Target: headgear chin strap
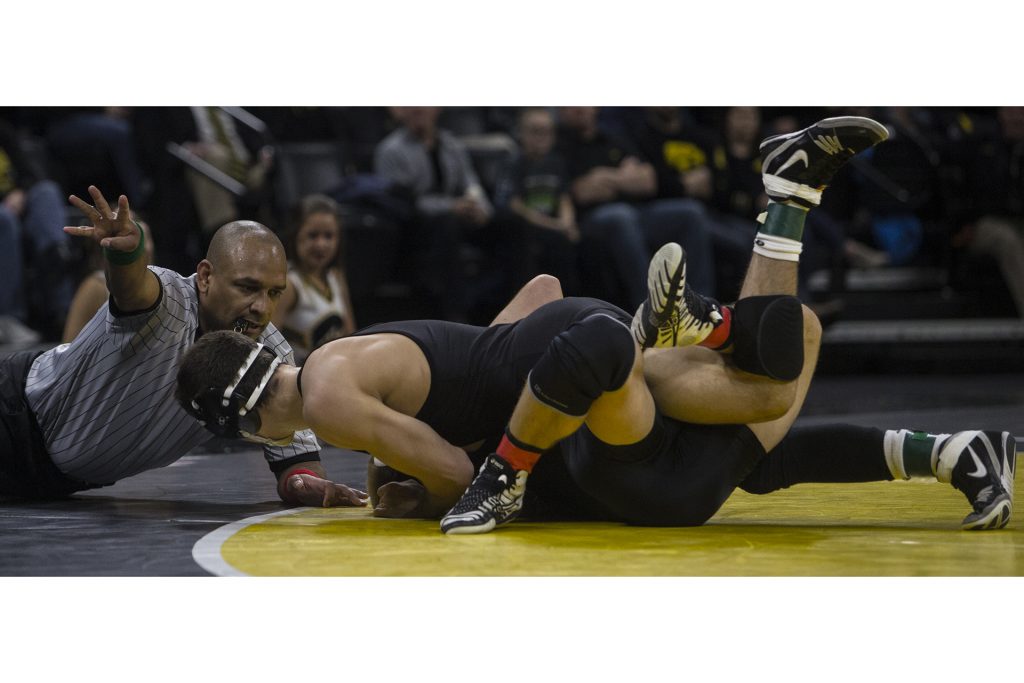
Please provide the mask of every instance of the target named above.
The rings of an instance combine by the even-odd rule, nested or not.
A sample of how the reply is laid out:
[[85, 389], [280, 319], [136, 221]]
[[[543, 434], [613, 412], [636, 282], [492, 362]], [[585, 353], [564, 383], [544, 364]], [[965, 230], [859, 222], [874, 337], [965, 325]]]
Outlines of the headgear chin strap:
[[[258, 414], [250, 412], [259, 399], [281, 361], [281, 359], [258, 343], [240, 367], [233, 381], [222, 391], [215, 387], [209, 387], [200, 392], [191, 402], [192, 412], [204, 427], [218, 436], [229, 438], [240, 438], [269, 445], [288, 445], [292, 440], [293, 435], [280, 439], [271, 439], [257, 435], [261, 425]], [[252, 392], [247, 396], [237, 392], [237, 387], [243, 382], [262, 352], [272, 355], [272, 360]]]

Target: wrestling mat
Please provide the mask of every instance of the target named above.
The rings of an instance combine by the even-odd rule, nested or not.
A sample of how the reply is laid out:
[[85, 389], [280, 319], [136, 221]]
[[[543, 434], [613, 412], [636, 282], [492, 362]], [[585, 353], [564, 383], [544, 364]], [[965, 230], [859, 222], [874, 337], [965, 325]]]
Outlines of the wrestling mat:
[[222, 576], [964, 576], [1014, 576], [1024, 574], [1024, 533], [1016, 516], [1004, 531], [960, 532], [959, 521], [970, 510], [962, 495], [948, 486], [930, 481], [804, 485], [762, 497], [736, 492], [708, 525], [694, 528], [646, 528], [607, 523], [516, 522], [485, 535], [447, 537], [440, 533], [436, 521], [377, 519], [366, 509], [293, 509], [250, 517], [221, 527], [203, 537], [193, 548], [193, 558], [205, 571]]

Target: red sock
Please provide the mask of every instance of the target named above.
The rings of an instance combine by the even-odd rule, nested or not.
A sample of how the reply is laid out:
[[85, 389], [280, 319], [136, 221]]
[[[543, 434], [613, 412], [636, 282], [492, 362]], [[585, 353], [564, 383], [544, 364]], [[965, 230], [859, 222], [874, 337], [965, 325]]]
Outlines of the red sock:
[[731, 342], [731, 323], [732, 311], [730, 307], [726, 306], [721, 306], [720, 311], [723, 318], [722, 322], [715, 328], [707, 338], [697, 344], [697, 345], [709, 348], [715, 350], [725, 347]]
[[507, 430], [496, 450], [496, 454], [503, 458], [516, 470], [524, 470], [529, 473], [541, 456], [541, 450], [523, 443], [516, 439]]

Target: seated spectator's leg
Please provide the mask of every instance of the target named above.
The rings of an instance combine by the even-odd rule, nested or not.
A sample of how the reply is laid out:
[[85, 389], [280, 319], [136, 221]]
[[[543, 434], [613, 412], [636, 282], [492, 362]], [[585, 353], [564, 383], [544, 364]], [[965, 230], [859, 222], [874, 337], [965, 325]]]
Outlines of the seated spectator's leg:
[[[715, 296], [715, 265], [709, 216], [704, 206], [698, 201], [690, 199], [666, 199], [649, 202], [641, 210], [642, 222], [647, 244], [652, 251], [669, 242], [678, 242], [687, 253], [687, 280], [694, 289], [708, 296]], [[745, 246], [745, 251], [749, 254], [749, 240]]]
[[13, 316], [22, 318], [24, 314], [21, 298], [22, 287], [21, 228], [20, 221], [2, 205], [0, 205], [0, 316]]
[[66, 199], [56, 182], [45, 180], [36, 183], [27, 191], [24, 222], [26, 233], [32, 244], [34, 252], [41, 253], [68, 245], [70, 237], [64, 232]]
[[23, 223], [26, 241], [30, 246], [32, 253], [31, 259], [33, 275], [31, 285], [33, 304], [42, 319], [49, 324], [60, 325], [69, 308], [74, 291], [72, 278], [68, 235], [62, 229], [65, 223], [64, 202], [61, 190], [55, 182], [46, 180], [36, 183], [28, 191]]
[[985, 216], [977, 222], [973, 240], [969, 243], [969, 251], [974, 254], [989, 255], [997, 261], [1002, 276], [1012, 296], [1019, 316], [1024, 317], [1024, 233], [1019, 226], [1007, 219], [995, 216]]
[[618, 202], [600, 206], [587, 213], [580, 226], [583, 239], [592, 242], [599, 254], [612, 264], [622, 288], [622, 295], [610, 298], [617, 305], [625, 304], [624, 308], [633, 308], [646, 298], [646, 274], [649, 257], [638, 210], [629, 204]]

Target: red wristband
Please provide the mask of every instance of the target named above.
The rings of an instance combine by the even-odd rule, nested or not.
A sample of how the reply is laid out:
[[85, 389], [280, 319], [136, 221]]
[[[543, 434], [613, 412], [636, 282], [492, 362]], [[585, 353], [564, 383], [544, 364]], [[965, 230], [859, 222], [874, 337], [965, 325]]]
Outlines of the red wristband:
[[288, 473], [288, 477], [299, 474], [307, 474], [312, 476], [316, 478], [322, 478], [321, 476], [314, 472], [308, 469], [297, 469]]
[[287, 482], [293, 475], [307, 474], [317, 478], [322, 478], [318, 474], [308, 469], [298, 469], [288, 472], [287, 476], [282, 477], [279, 482], [278, 489], [279, 496], [280, 496], [284, 499], [287, 488]]

